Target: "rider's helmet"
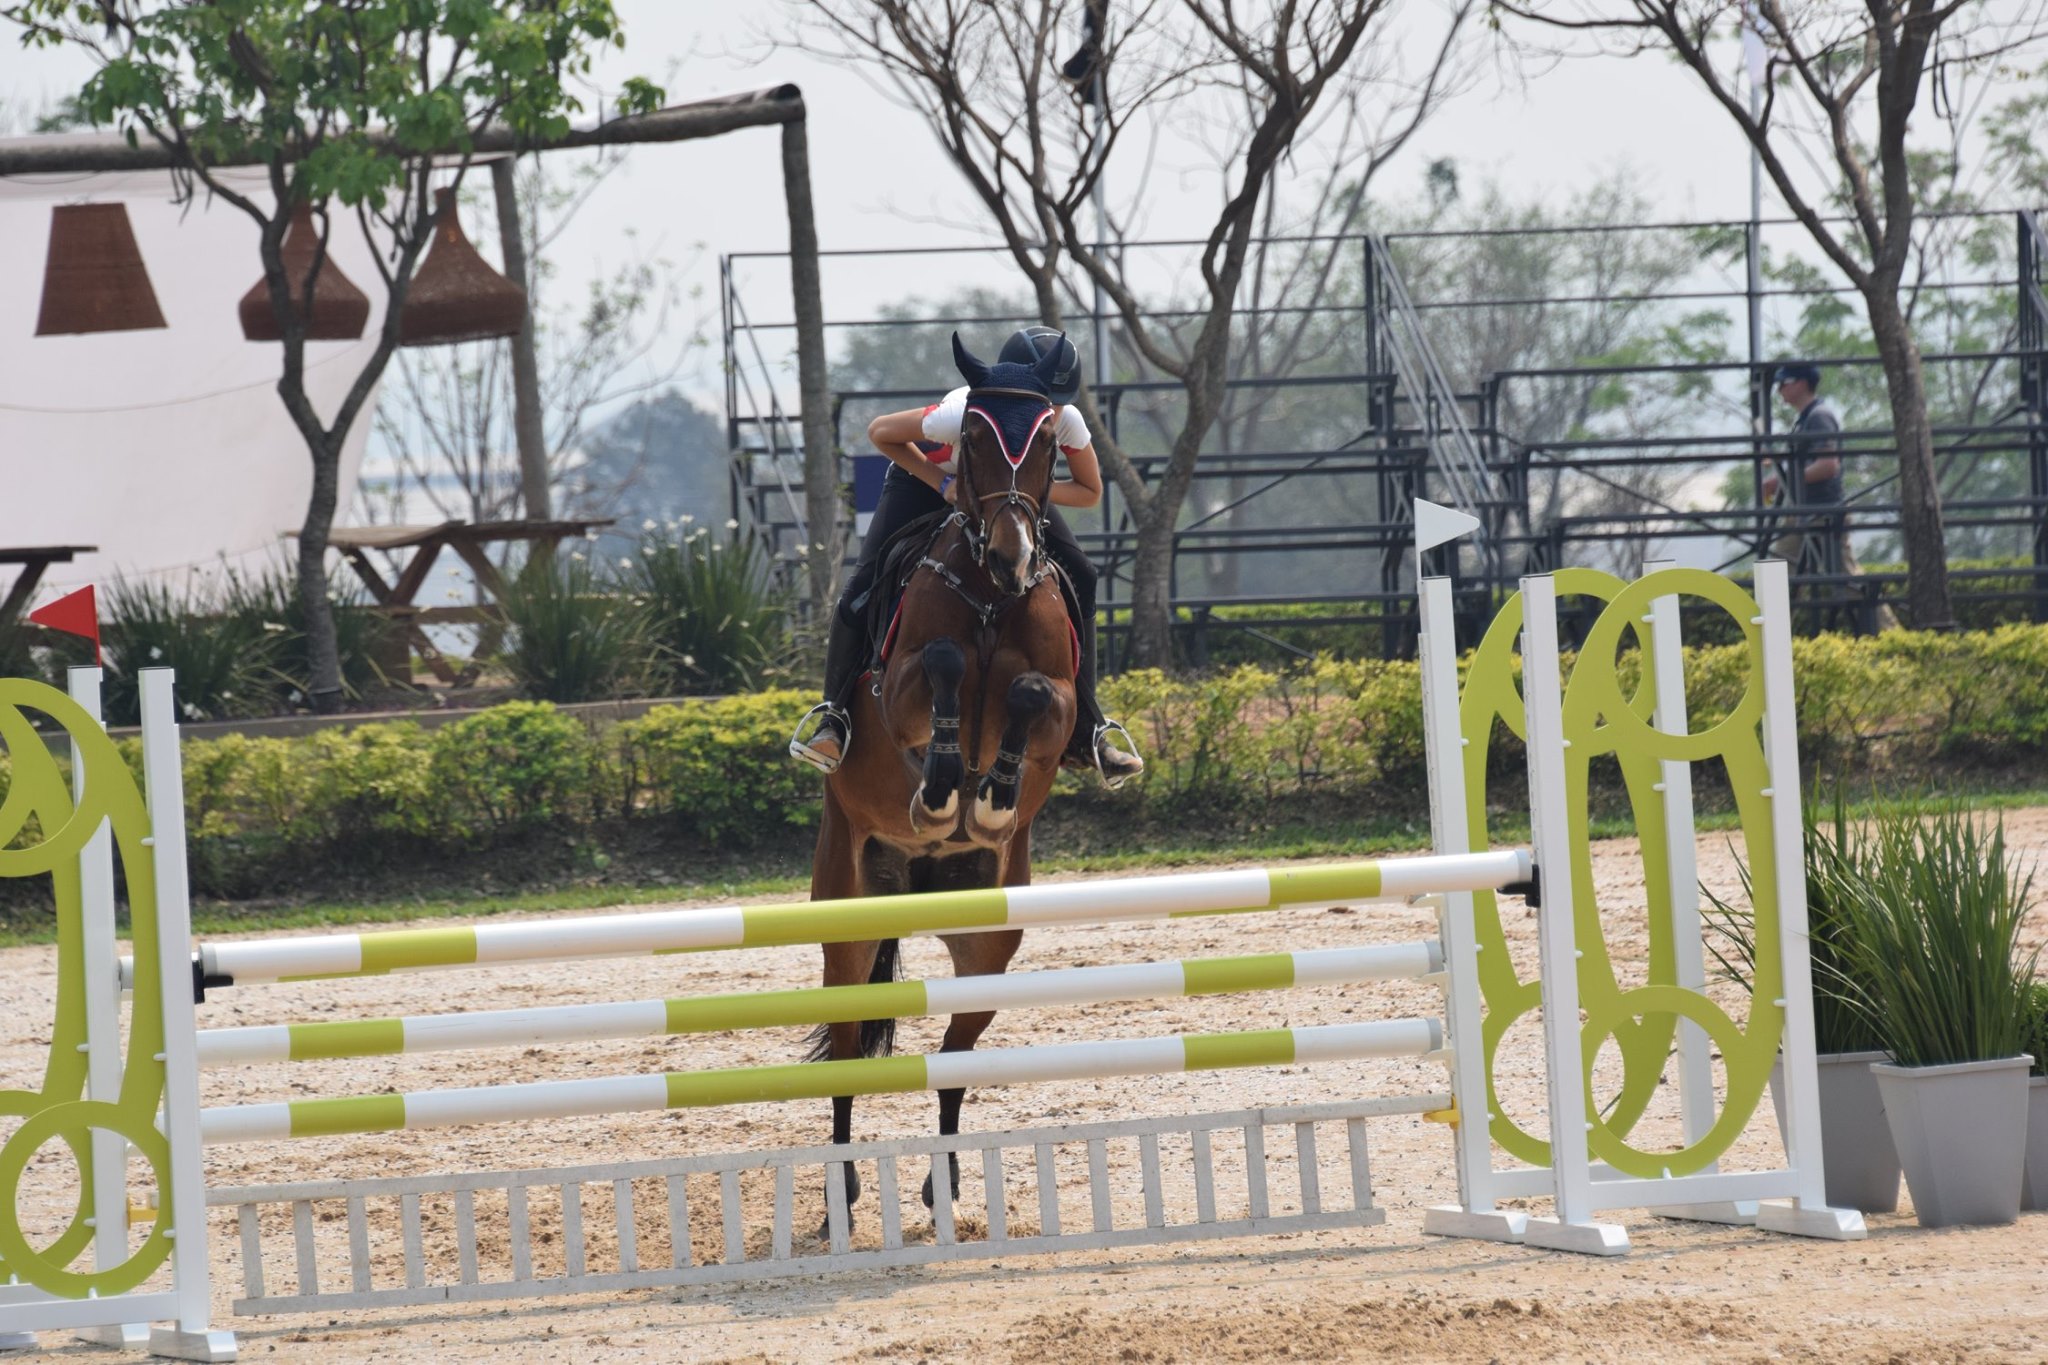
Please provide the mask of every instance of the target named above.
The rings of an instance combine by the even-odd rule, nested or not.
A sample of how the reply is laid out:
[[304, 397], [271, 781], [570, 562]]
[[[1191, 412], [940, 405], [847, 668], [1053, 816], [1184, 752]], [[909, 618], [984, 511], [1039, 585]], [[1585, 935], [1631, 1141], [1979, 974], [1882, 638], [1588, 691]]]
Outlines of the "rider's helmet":
[[1055, 404], [1071, 404], [1079, 395], [1080, 375], [1078, 353], [1072, 342], [1058, 329], [1044, 326], [1031, 326], [1017, 331], [1004, 343], [998, 361], [1035, 366], [1045, 355], [1057, 348], [1059, 357], [1048, 395]]

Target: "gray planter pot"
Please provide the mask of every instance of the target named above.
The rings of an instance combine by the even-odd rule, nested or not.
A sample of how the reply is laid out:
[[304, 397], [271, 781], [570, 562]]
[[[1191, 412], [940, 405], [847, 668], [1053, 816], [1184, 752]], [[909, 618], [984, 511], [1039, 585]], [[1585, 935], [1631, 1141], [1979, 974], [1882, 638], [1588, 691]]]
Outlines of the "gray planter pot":
[[[1882, 1051], [1819, 1055], [1817, 1062], [1822, 1131], [1822, 1155], [1827, 1205], [1870, 1213], [1895, 1212], [1900, 1194], [1901, 1167], [1870, 1064], [1887, 1059]], [[1773, 1064], [1770, 1085], [1782, 1145], [1785, 1139], [1784, 1105], [1782, 1099], [1782, 1064]]]
[[2030, 1058], [2017, 1058], [1912, 1068], [1880, 1063], [1872, 1066], [1920, 1226], [2009, 1224], [2017, 1219], [2026, 1156]]
[[2048, 1076], [2035, 1076], [2030, 1079], [2028, 1133], [2022, 1195], [2022, 1209], [2034, 1211], [2048, 1210]]

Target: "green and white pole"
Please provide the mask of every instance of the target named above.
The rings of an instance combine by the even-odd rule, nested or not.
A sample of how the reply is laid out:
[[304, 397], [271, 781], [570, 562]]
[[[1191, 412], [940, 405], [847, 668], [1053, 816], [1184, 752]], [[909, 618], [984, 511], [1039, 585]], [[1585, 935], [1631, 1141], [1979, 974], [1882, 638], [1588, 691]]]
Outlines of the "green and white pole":
[[1425, 894], [1478, 889], [1499, 890], [1531, 879], [1531, 860], [1526, 849], [1482, 853], [1140, 877], [859, 899], [723, 907], [498, 924], [204, 944], [199, 965], [209, 985], [328, 979], [495, 963], [575, 960], [640, 954], [844, 942], [1058, 925], [1091, 924], [1264, 911], [1286, 907], [1398, 901]]
[[450, 1126], [863, 1095], [1391, 1057], [1426, 1056], [1442, 1048], [1442, 1026], [1435, 1019], [1402, 1019], [1264, 1031], [1075, 1043], [913, 1056], [747, 1067], [697, 1072], [507, 1084], [390, 1095], [328, 1098], [208, 1109], [201, 1112], [201, 1140], [208, 1145], [356, 1133], [417, 1130]]
[[206, 1030], [199, 1034], [199, 1060], [202, 1067], [549, 1044], [773, 1027], [802, 1027], [876, 1019], [1157, 999], [1427, 977], [1441, 970], [1443, 958], [1435, 941], [1053, 970], [989, 977], [955, 978], [366, 1020], [350, 1020]]

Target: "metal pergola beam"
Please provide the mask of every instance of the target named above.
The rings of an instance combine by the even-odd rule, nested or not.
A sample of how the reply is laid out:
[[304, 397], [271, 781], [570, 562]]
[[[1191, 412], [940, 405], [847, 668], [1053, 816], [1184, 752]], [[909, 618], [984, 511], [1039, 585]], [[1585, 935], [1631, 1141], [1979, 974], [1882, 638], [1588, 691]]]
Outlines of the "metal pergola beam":
[[[798, 86], [786, 85], [682, 105], [574, 129], [558, 139], [530, 140], [501, 125], [489, 125], [472, 137], [467, 147], [452, 144], [435, 155], [522, 153], [685, 141], [752, 127], [804, 122], [807, 113]], [[175, 169], [185, 164], [178, 155], [154, 140], [142, 139], [131, 145], [125, 134], [48, 134], [0, 140], [0, 176]], [[209, 166], [229, 167], [267, 164], [258, 156], [207, 160]], [[399, 151], [388, 138], [374, 133], [370, 140], [382, 150]]]

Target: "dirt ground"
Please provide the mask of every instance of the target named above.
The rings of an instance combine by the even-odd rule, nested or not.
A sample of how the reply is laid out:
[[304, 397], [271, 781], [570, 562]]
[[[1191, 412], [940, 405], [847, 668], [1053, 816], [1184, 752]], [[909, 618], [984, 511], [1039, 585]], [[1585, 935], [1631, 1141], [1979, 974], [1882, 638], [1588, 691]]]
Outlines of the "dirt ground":
[[[1871, 1217], [1868, 1241], [1830, 1245], [1625, 1212], [1633, 1250], [1617, 1262], [1421, 1236], [1422, 1209], [1455, 1196], [1446, 1130], [1402, 1116], [1370, 1120], [1374, 1188], [1385, 1227], [767, 1281], [526, 1302], [234, 1320], [245, 1359], [316, 1360], [1170, 1361], [1413, 1359], [1467, 1361], [2048, 1361], [2048, 1213], [1996, 1228], [1920, 1231], [1909, 1211]], [[608, 1117], [208, 1150], [208, 1183], [217, 1186], [361, 1176], [552, 1166], [819, 1143], [829, 1134], [824, 1103]], [[815, 983], [816, 948], [508, 967], [218, 992], [202, 1010], [202, 1027], [628, 999]], [[794, 1032], [601, 1042], [554, 1048], [260, 1066], [207, 1074], [207, 1105], [788, 1060], [802, 1045]], [[1013, 1088], [970, 1095], [963, 1125], [982, 1130], [1442, 1090], [1441, 1067], [1408, 1059]], [[983, 1046], [1311, 1024], [1440, 1012], [1433, 988], [1400, 982], [1001, 1015]], [[1426, 910], [1382, 905], [1030, 934], [1016, 965], [1022, 969], [1408, 940], [1434, 932]], [[0, 950], [0, 1089], [38, 1086], [52, 1009], [54, 949]], [[1631, 840], [1596, 844], [1596, 868], [1610, 940], [1623, 961], [1643, 950], [1640, 866]], [[1516, 1030], [1500, 1080], [1505, 1104], [1540, 1132], [1542, 1088], [1529, 1033]], [[856, 1138], [929, 1132], [930, 1097], [860, 1100]], [[29, 1225], [71, 1202], [69, 1158], [52, 1145], [31, 1165]], [[1728, 1170], [1775, 1165], [1778, 1145], [1767, 1105], [1723, 1164]], [[1731, 835], [1701, 838], [1701, 878], [1728, 895], [1737, 889]], [[217, 1222], [212, 1245], [221, 1317], [240, 1279], [232, 1227]], [[2008, 813], [2010, 841], [2031, 857], [2048, 851], [2048, 809]], [[945, 950], [934, 940], [906, 944], [908, 976], [944, 974]], [[1534, 963], [1534, 921], [1511, 901], [1510, 939], [1519, 962]], [[1637, 1131], [1675, 1134], [1676, 1106], [1666, 1086]], [[943, 1021], [905, 1021], [901, 1050], [932, 1049]], [[1013, 1234], [1036, 1216], [1028, 1188], [1008, 1190]], [[797, 1227], [816, 1227], [821, 1195], [800, 1189]], [[2048, 904], [2035, 905], [2029, 943], [2048, 939]], [[906, 1238], [920, 1234], [913, 1192], [905, 1201]], [[83, 1357], [94, 1348], [65, 1345], [49, 1358]], [[1739, 1019], [1741, 998], [1716, 990]]]

